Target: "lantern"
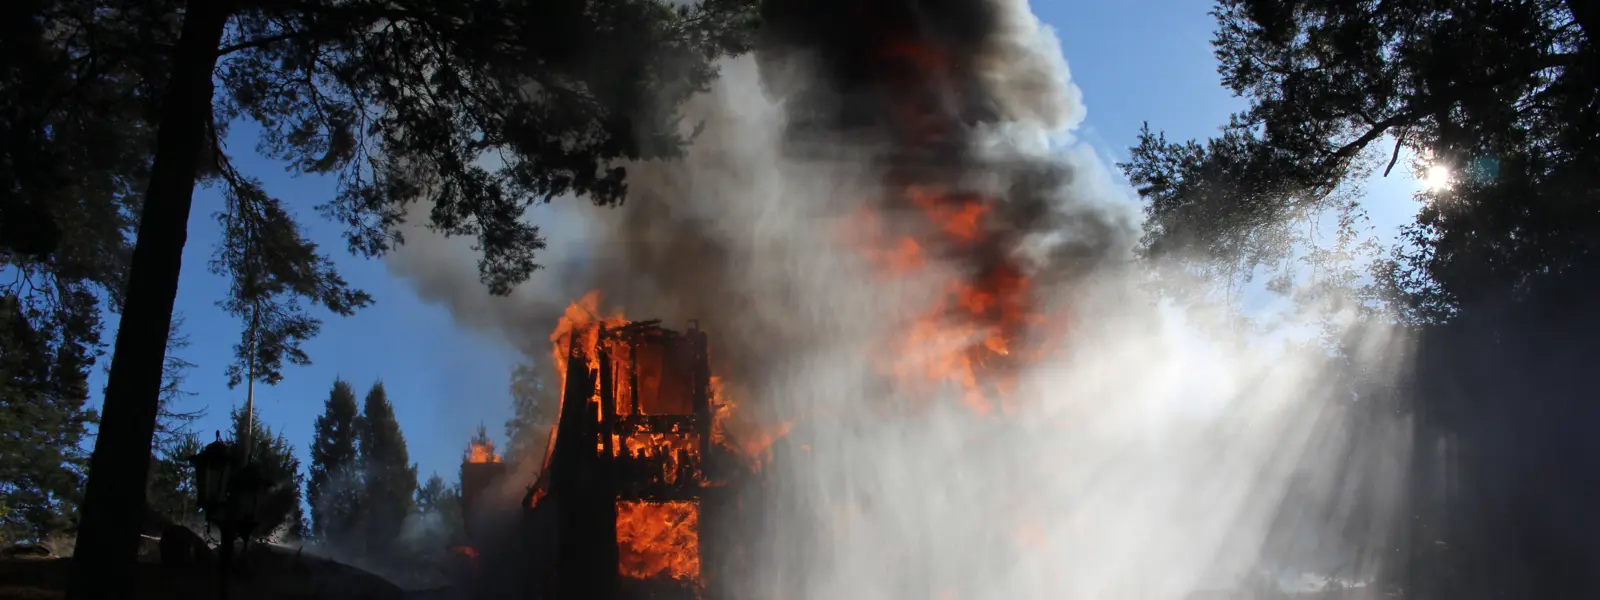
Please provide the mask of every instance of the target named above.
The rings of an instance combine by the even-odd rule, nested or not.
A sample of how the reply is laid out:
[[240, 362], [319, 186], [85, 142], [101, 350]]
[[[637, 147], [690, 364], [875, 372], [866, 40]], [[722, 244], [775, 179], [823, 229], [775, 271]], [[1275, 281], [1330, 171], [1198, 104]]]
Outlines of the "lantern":
[[233, 474], [232, 462], [227, 444], [221, 441], [219, 431], [215, 442], [208, 445], [199, 453], [188, 459], [194, 468], [195, 488], [199, 506], [206, 514], [208, 520], [217, 521], [220, 516], [216, 511], [223, 510]]

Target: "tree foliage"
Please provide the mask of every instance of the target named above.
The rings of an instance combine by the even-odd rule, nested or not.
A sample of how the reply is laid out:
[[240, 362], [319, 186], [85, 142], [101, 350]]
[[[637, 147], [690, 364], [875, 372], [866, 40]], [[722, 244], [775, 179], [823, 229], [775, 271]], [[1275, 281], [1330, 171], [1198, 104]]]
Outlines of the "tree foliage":
[[567, 194], [587, 196], [599, 204], [620, 204], [625, 192], [623, 169], [607, 165], [617, 160], [677, 157], [688, 138], [679, 128], [678, 105], [715, 76], [711, 58], [747, 48], [741, 33], [750, 20], [748, 1], [717, 0], [675, 9], [655, 0], [531, 3], [478, 0], [423, 8], [382, 2], [240, 2], [218, 54], [219, 87], [209, 146], [228, 203], [218, 216], [228, 234], [212, 265], [235, 280], [226, 308], [248, 322], [261, 306], [256, 362], [267, 382], [277, 381], [280, 362], [308, 362], [299, 344], [320, 328], [305, 302], [345, 315], [369, 302], [367, 295], [349, 288], [298, 229], [284, 203], [233, 166], [220, 137], [229, 123], [244, 117], [263, 128], [256, 151], [287, 163], [292, 172], [335, 175], [339, 191], [318, 210], [345, 225], [349, 250], [374, 257], [402, 242], [396, 227], [415, 203], [428, 207], [428, 225], [437, 232], [477, 237], [483, 281], [502, 294], [537, 268], [533, 255], [545, 246], [537, 228], [520, 217], [529, 205]]
[[[524, 460], [543, 461], [546, 444], [559, 409], [559, 393], [554, 386], [548, 385], [537, 364], [520, 364], [514, 367], [509, 388], [512, 401], [512, 416], [505, 422], [505, 434], [508, 441], [505, 456], [506, 460], [515, 462]], [[480, 435], [486, 436], [486, 432], [480, 431]]]
[[62, 290], [98, 292], [108, 297], [114, 310], [118, 305], [128, 264], [140, 186], [150, 161], [149, 150], [154, 130], [140, 101], [147, 62], [132, 58], [135, 42], [117, 33], [96, 31], [84, 23], [100, 5], [94, 1], [20, 0], [0, 8], [0, 164], [0, 265], [14, 271], [3, 291], [23, 299], [33, 308], [68, 309], [74, 306], [61, 303]]
[[369, 551], [381, 551], [387, 548], [401, 530], [405, 520], [414, 510], [414, 495], [417, 489], [416, 466], [410, 462], [406, 442], [381, 382], [374, 384], [366, 395], [358, 425], [357, 443], [363, 483], [362, 487], [359, 526], [359, 535]]
[[0, 296], [0, 505], [6, 510], [0, 514], [0, 538], [7, 540], [34, 540], [69, 528], [74, 524], [86, 457], [80, 445], [95, 419], [94, 411], [85, 408], [90, 361], [85, 344], [75, 343], [72, 329], [90, 326], [82, 321], [45, 320], [46, 328], [36, 328], [23, 303], [15, 295]]
[[[129, 523], [143, 490], [166, 346], [196, 177], [221, 184], [227, 201], [218, 211], [227, 235], [212, 264], [234, 281], [223, 307], [248, 322], [239, 358], [266, 382], [277, 381], [283, 361], [304, 362], [303, 342], [319, 329], [312, 305], [343, 315], [366, 303], [368, 297], [346, 284], [288, 216], [294, 212], [233, 163], [224, 135], [235, 120], [250, 119], [264, 130], [257, 151], [288, 163], [294, 173], [333, 174], [340, 189], [320, 210], [346, 226], [348, 247], [359, 254], [378, 255], [400, 241], [396, 228], [412, 204], [429, 204], [428, 226], [447, 234], [475, 236], [482, 255], [480, 271], [493, 292], [504, 293], [531, 273], [544, 240], [520, 217], [528, 206], [564, 194], [587, 196], [602, 204], [618, 204], [626, 191], [618, 161], [675, 157], [690, 137], [680, 126], [678, 105], [715, 76], [714, 58], [746, 49], [754, 0], [710, 0], [687, 7], [656, 0], [471, 0], [441, 4], [368, 0], [265, 0], [129, 2], [125, 0], [28, 0], [17, 13], [24, 39], [55, 63], [27, 73], [72, 72], [73, 61], [103, 59], [111, 71], [78, 76], [121, 93], [108, 115], [138, 114], [138, 131], [107, 125], [112, 148], [153, 155], [145, 182], [137, 241], [126, 271], [125, 301], [85, 503], [73, 598], [102, 597], [128, 581], [137, 540]], [[24, 98], [16, 105], [32, 109], [50, 104]], [[155, 132], [153, 148], [133, 134]], [[58, 42], [68, 37], [82, 42], [76, 50]]]
[[[1213, 140], [1173, 144], [1146, 128], [1124, 169], [1148, 203], [1145, 252], [1184, 265], [1181, 275], [1248, 275], [1261, 267], [1280, 267], [1308, 245], [1302, 227], [1330, 211], [1340, 216], [1340, 236], [1332, 248], [1305, 252], [1314, 266], [1338, 265], [1317, 275], [1333, 291], [1370, 284], [1361, 302], [1382, 302], [1418, 337], [1416, 348], [1388, 361], [1409, 371], [1406, 381], [1359, 371], [1339, 375], [1357, 385], [1396, 384], [1359, 392], [1409, 414], [1414, 440], [1404, 527], [1410, 546], [1385, 558], [1407, 598], [1590, 597], [1600, 593], [1600, 546], [1584, 500], [1600, 494], [1600, 481], [1590, 475], [1600, 451], [1586, 425], [1600, 417], [1587, 367], [1600, 357], [1600, 322], [1590, 300], [1600, 288], [1596, 250], [1600, 221], [1594, 198], [1600, 186], [1600, 6], [1591, 0], [1420, 2], [1225, 0], [1217, 3], [1216, 54], [1223, 83], [1250, 103]], [[1418, 216], [1365, 278], [1351, 268], [1350, 222], [1360, 216], [1360, 182], [1393, 168], [1406, 153], [1418, 172], [1442, 167], [1453, 176], [1447, 184], [1421, 192]]]
[[259, 501], [257, 517], [258, 525], [254, 533], [261, 538], [276, 535], [289, 539], [301, 539], [305, 533], [301, 493], [304, 477], [300, 469], [301, 463], [294, 453], [294, 448], [287, 438], [260, 421], [259, 415], [247, 415], [243, 408], [235, 408], [231, 414], [234, 426], [225, 440], [236, 447], [243, 441], [248, 426], [250, 444], [247, 457], [260, 465], [262, 475], [272, 483], [270, 489]]
[[307, 500], [311, 510], [311, 533], [329, 544], [347, 544], [360, 506], [361, 481], [357, 450], [357, 426], [360, 414], [355, 394], [348, 382], [336, 379], [325, 403], [324, 412], [316, 418], [310, 451], [311, 461], [307, 486]]
[[201, 517], [198, 508], [198, 498], [194, 485], [194, 468], [189, 459], [201, 452], [203, 448], [199, 435], [189, 430], [171, 435], [162, 441], [152, 461], [147, 496], [147, 502], [151, 511], [175, 523], [186, 523], [196, 521]]
[[1296, 241], [1288, 228], [1297, 220], [1343, 206], [1354, 186], [1381, 166], [1386, 175], [1406, 149], [1419, 158], [1419, 166], [1441, 165], [1456, 174], [1454, 185], [1421, 194], [1425, 204], [1415, 224], [1404, 231], [1405, 244], [1377, 272], [1396, 308], [1417, 321], [1445, 320], [1458, 307], [1489, 295], [1517, 293], [1529, 272], [1560, 271], [1589, 252], [1599, 218], [1586, 201], [1594, 188], [1600, 122], [1594, 102], [1596, 84], [1595, 23], [1583, 21], [1584, 1], [1424, 3], [1250, 0], [1225, 0], [1213, 11], [1219, 26], [1214, 44], [1224, 85], [1249, 101], [1249, 108], [1233, 117], [1220, 136], [1204, 143], [1172, 143], [1146, 129], [1123, 169], [1148, 201], [1146, 249], [1151, 255], [1195, 257], [1212, 268], [1220, 262], [1236, 274], [1286, 260]]
[[415, 501], [417, 512], [425, 518], [436, 518], [440, 524], [445, 542], [452, 544], [460, 544], [465, 542], [460, 485], [446, 485], [442, 477], [435, 472], [418, 488]]

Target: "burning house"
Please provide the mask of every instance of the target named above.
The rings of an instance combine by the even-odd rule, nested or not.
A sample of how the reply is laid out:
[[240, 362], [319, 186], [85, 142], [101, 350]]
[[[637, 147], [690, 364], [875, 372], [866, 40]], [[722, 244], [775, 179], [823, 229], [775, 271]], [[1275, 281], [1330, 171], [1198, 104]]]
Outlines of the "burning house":
[[711, 435], [710, 379], [704, 334], [694, 328], [682, 334], [645, 322], [608, 327], [606, 322], [569, 332], [561, 412], [541, 480], [531, 489], [525, 502], [529, 512], [554, 511], [559, 528], [552, 580], [544, 584], [549, 598], [574, 598], [694, 596], [703, 582], [700, 535], [701, 499], [707, 480], [703, 458], [708, 455]]
[[[701, 598], [707, 581], [708, 545], [702, 535], [703, 512], [719, 502], [720, 480], [711, 476], [722, 462], [713, 441], [713, 382], [709, 371], [706, 337], [695, 325], [685, 332], [670, 331], [653, 322], [630, 322], [618, 319], [588, 322], [565, 321], [553, 339], [563, 379], [561, 406], [538, 479], [523, 498], [523, 540], [552, 549], [538, 558], [547, 569], [524, 569], [522, 587], [530, 598]], [[492, 447], [475, 441], [462, 467], [463, 500], [470, 524], [489, 500], [484, 490], [507, 473]], [[468, 531], [475, 542], [494, 533]]]
[[[462, 504], [470, 513], [482, 505], [484, 493], [489, 487], [505, 476], [507, 469], [500, 455], [496, 452], [492, 441], [485, 439], [475, 439], [470, 443], [461, 467], [460, 475]], [[481, 521], [474, 519], [468, 519], [464, 522], [469, 540], [483, 539], [482, 533], [475, 530], [481, 527]], [[468, 556], [473, 555], [477, 551], [469, 549]]]
[[[719, 372], [752, 389], [767, 389], [760, 363], [796, 357], [796, 341], [864, 353], [844, 375], [865, 388], [893, 390], [858, 406], [827, 397], [817, 412], [840, 419], [864, 409], [915, 412], [926, 403], [957, 401], [972, 411], [977, 429], [1018, 411], [1022, 370], [1056, 347], [1071, 321], [1041, 305], [1039, 265], [1060, 257], [1085, 270], [1122, 240], [1091, 211], [1059, 212], [1055, 204], [1073, 173], [1033, 156], [1014, 157], [979, 137], [997, 124], [1056, 126], [1074, 118], [1047, 62], [1028, 60], [1026, 4], [958, 1], [909, 3], [775, 0], [763, 4], [762, 43], [751, 88], [784, 99], [773, 155], [784, 167], [742, 162], [739, 128], [767, 126], [714, 107], [708, 139], [721, 134], [723, 146], [701, 144], [700, 167], [644, 165], [629, 173], [638, 187], [662, 197], [600, 226], [619, 242], [598, 247], [592, 283], [637, 303], [629, 306], [678, 318], [720, 310], [727, 289], [756, 288], [774, 306], [788, 306], [775, 290], [795, 290], [807, 308], [841, 307], [823, 325], [858, 321], [862, 335], [849, 343], [813, 340], [762, 317], [729, 315], [715, 324], [714, 333], [741, 332], [718, 340]], [[598, 318], [591, 305], [582, 319], [569, 313], [551, 339], [563, 400], [537, 482], [524, 498], [528, 540], [550, 540], [538, 562], [552, 565], [524, 587], [546, 598], [686, 597], [720, 587], [731, 550], [709, 529], [729, 521], [721, 507], [741, 472], [718, 456], [749, 459], [797, 419], [814, 428], [817, 417], [766, 397], [781, 408], [736, 443], [717, 438], [720, 415], [704, 334], [697, 326], [681, 332], [619, 318]], [[800, 248], [848, 260], [806, 263], [806, 269], [775, 269], [778, 283], [742, 281], [743, 273], [716, 260], [720, 251], [743, 255], [770, 245], [705, 225], [730, 216], [710, 211], [735, 193], [771, 194], [721, 174], [761, 171], [749, 181], [778, 189], [793, 176], [797, 195], [810, 188], [797, 178], [835, 159], [859, 160], [865, 172], [816, 198], [816, 211], [839, 226], [802, 234]], [[705, 168], [704, 189], [676, 189], [676, 177], [637, 178], [651, 169]], [[907, 289], [905, 304], [888, 308], [848, 287]], [[784, 212], [797, 203], [771, 195], [772, 213], [812, 220], [812, 211]], [[985, 522], [951, 535], [964, 541], [991, 539]], [[962, 552], [949, 548], [918, 551], [943, 557]], [[792, 58], [807, 65], [803, 75], [785, 66]], [[1051, 237], [1056, 229], [1073, 231], [1070, 242]], [[811, 549], [835, 549], [831, 539], [808, 544]], [[978, 518], [948, 514], [955, 523]]]

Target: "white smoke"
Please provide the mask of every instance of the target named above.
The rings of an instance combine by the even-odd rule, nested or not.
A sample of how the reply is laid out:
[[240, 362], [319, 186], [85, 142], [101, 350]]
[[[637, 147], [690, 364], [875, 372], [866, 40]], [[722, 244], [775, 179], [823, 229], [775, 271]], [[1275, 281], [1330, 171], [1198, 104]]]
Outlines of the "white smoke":
[[[417, 227], [389, 260], [393, 272], [414, 281], [422, 298], [448, 306], [459, 322], [543, 358], [555, 319], [568, 302], [595, 288], [634, 318], [659, 318], [675, 328], [698, 318], [711, 337], [713, 361], [745, 401], [773, 419], [798, 418], [791, 457], [776, 471], [783, 497], [760, 527], [767, 543], [738, 581], [722, 582], [744, 598], [1179, 599], [1196, 590], [1230, 585], [1236, 576], [1264, 564], [1362, 579], [1382, 562], [1364, 550], [1380, 542], [1404, 470], [1407, 429], [1401, 420], [1373, 418], [1350, 401], [1348, 379], [1325, 352], [1285, 350], [1272, 332], [1244, 339], [1195, 328], [1184, 311], [1145, 292], [1140, 284], [1148, 266], [1132, 262], [1139, 212], [1086, 145], [1057, 148], [1086, 114], [1051, 31], [1034, 18], [1022, 0], [1003, 1], [1001, 47], [986, 75], [1009, 122], [984, 131], [982, 156], [1052, 162], [1062, 176], [1015, 250], [1029, 256], [1048, 311], [1070, 316], [1061, 350], [1029, 367], [1006, 420], [977, 416], [954, 401], [929, 403], [913, 418], [886, 408], [929, 392], [902, 389], [883, 376], [878, 351], [927, 307], [944, 272], [938, 263], [918, 278], [887, 279], [839, 236], [882, 185], [869, 148], [840, 144], [797, 155], [785, 151], [785, 105], [749, 57], [727, 61], [713, 90], [685, 107], [689, 122], [704, 121], [705, 129], [682, 162], [630, 165], [628, 205], [603, 211], [566, 199], [532, 213], [552, 242], [542, 271], [508, 298], [492, 298], [478, 281], [467, 241], [442, 240]], [[1362, 365], [1397, 343], [1381, 331], [1349, 330], [1373, 353], [1353, 358]], [[996, 168], [988, 185], [1004, 194], [1013, 173]], [[1295, 555], [1262, 558], [1263, 546], [1287, 534], [1272, 550]]]

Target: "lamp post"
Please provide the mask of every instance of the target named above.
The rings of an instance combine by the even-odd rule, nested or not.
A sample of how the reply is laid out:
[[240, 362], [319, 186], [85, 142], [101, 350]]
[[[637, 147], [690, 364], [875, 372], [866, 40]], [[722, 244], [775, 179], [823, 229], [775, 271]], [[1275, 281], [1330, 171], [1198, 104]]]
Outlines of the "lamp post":
[[195, 486], [198, 506], [205, 514], [208, 520], [215, 522], [221, 514], [226, 493], [232, 473], [232, 462], [227, 444], [220, 439], [220, 432], [217, 432], [215, 441], [208, 445], [199, 453], [188, 459], [194, 468]]
[[199, 506], [208, 522], [217, 526], [220, 531], [219, 557], [220, 583], [219, 597], [225, 599], [228, 591], [228, 578], [233, 558], [234, 540], [242, 538], [248, 543], [249, 536], [257, 524], [257, 514], [262, 494], [268, 490], [269, 481], [261, 472], [259, 465], [245, 456], [242, 464], [236, 461], [227, 443], [222, 441], [218, 431], [216, 440], [190, 459], [195, 468], [195, 486]]

